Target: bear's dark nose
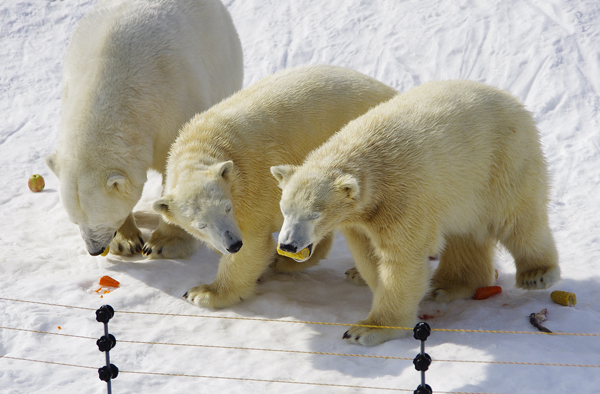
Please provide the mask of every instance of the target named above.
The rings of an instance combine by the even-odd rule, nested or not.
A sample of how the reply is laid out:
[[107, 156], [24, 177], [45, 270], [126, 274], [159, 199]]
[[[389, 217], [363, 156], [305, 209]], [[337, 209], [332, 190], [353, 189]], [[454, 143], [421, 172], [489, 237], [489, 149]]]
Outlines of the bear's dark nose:
[[297, 252], [297, 248], [295, 245], [289, 244], [280, 244], [279, 247], [282, 250], [286, 252], [295, 253]]
[[240, 240], [235, 243], [227, 248], [227, 250], [228, 252], [233, 254], [238, 252], [241, 248], [243, 246], [243, 242]]
[[104, 252], [105, 248], [102, 248], [102, 249], [94, 251], [88, 251], [88, 253], [92, 256], [96, 256], [100, 255]]

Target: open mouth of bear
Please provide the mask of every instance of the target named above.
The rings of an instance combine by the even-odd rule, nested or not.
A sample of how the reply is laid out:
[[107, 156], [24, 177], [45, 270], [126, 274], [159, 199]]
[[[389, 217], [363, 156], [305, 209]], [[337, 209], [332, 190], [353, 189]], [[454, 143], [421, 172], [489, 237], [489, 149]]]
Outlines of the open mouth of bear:
[[278, 247], [277, 250], [278, 254], [291, 258], [295, 261], [298, 262], [303, 262], [307, 260], [311, 257], [313, 248], [313, 244], [310, 244], [305, 248], [296, 253], [295, 253], [284, 251]]

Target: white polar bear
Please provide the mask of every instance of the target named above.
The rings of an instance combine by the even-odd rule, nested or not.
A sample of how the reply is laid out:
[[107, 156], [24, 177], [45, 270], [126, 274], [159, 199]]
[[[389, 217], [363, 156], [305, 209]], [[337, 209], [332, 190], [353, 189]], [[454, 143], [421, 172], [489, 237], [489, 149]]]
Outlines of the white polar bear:
[[275, 257], [276, 246], [271, 235], [281, 227], [283, 218], [278, 205], [281, 193], [269, 171], [270, 167], [281, 162], [301, 163], [305, 156], [350, 121], [397, 94], [395, 90], [359, 72], [332, 66], [308, 66], [284, 70], [263, 79], [193, 118], [181, 131], [169, 154], [164, 197], [156, 201], [152, 207], [168, 222], [181, 226], [196, 237], [211, 245], [222, 254], [216, 279], [212, 284], [193, 288], [187, 294], [188, 300], [197, 305], [215, 308], [230, 306], [251, 295], [261, 274], [270, 263], [275, 262], [275, 269], [281, 271], [297, 270], [316, 263], [327, 254], [332, 242], [333, 233], [325, 235], [325, 239], [309, 261], [302, 265], [282, 256]]
[[[243, 80], [243, 61], [240, 41], [230, 16], [221, 2], [217, 0], [108, 0], [100, 3], [78, 23], [69, 45], [64, 63], [61, 125], [57, 151], [45, 160], [60, 180], [60, 196], [70, 220], [78, 225], [90, 255], [99, 255], [110, 245], [111, 253], [129, 255], [141, 252], [144, 243], [131, 211], [139, 199], [150, 168], [164, 174], [167, 153], [181, 126], [198, 112], [205, 110], [241, 88]], [[193, 250], [193, 239], [183, 230], [161, 222], [151, 238], [161, 257], [169, 258], [184, 257]]]
[[[533, 118], [518, 101], [507, 93], [479, 83], [464, 81], [428, 82], [381, 105], [349, 124], [318, 149], [312, 152], [301, 166], [282, 165], [270, 169], [283, 188], [281, 203], [284, 221], [279, 237], [280, 246], [292, 251], [318, 244], [323, 236], [338, 228], [342, 231], [360, 273], [374, 294], [370, 315], [358, 324], [394, 327], [414, 327], [419, 301], [427, 294], [430, 283], [428, 256], [441, 252], [441, 260], [431, 282], [433, 299], [446, 302], [474, 296], [476, 288], [492, 284], [494, 279], [493, 252], [498, 240], [513, 254], [517, 269], [516, 286], [528, 289], [542, 289], [550, 286], [560, 278], [557, 253], [548, 222], [547, 208], [549, 188], [547, 167]], [[407, 330], [353, 326], [343, 337], [354, 343], [370, 346], [405, 335]]]

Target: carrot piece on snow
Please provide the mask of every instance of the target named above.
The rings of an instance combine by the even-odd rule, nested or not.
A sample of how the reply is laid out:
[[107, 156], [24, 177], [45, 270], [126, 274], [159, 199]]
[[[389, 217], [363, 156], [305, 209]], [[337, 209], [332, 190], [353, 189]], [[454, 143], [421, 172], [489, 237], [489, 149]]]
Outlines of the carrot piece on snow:
[[502, 288], [499, 286], [489, 286], [485, 287], [482, 287], [477, 289], [474, 298], [476, 300], [482, 300], [487, 298], [493, 295], [498, 294], [502, 292]]
[[109, 276], [104, 276], [100, 278], [99, 285], [103, 286], [114, 287], [119, 287], [120, 283], [120, 282], [117, 281]]

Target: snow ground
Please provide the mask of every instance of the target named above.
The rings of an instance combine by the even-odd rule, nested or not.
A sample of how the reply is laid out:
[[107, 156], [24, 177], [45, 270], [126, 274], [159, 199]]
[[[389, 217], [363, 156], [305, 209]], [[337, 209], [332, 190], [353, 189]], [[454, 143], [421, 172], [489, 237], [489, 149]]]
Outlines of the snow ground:
[[[91, 257], [87, 255], [77, 227], [69, 222], [58, 197], [58, 179], [45, 167], [44, 156], [56, 146], [60, 106], [60, 78], [65, 47], [77, 20], [97, 2], [93, 0], [0, 0], [0, 167], [3, 179], [0, 194], [0, 357], [0, 391], [8, 393], [103, 393], [107, 386], [98, 379], [96, 370], [105, 360], [93, 342], [104, 333], [101, 325], [94, 320], [94, 310], [106, 302], [118, 311], [108, 327], [118, 341], [110, 360], [123, 371], [113, 383], [113, 393], [221, 392], [230, 393], [323, 393], [378, 392], [382, 390], [338, 386], [380, 387], [412, 392], [421, 381], [410, 360], [418, 353], [420, 343], [411, 338], [391, 341], [372, 349], [353, 346], [340, 339], [346, 327], [257, 320], [355, 323], [370, 310], [370, 292], [344, 281], [344, 271], [354, 264], [342, 237], [338, 237], [329, 259], [299, 275], [266, 274], [256, 297], [224, 311], [201, 310], [180, 298], [189, 287], [213, 281], [218, 263], [215, 255], [203, 247], [189, 260], [152, 260]], [[496, 263], [503, 294], [484, 301], [460, 301], [445, 305], [424, 301], [420, 311], [434, 329], [466, 329], [535, 332], [526, 316], [548, 307], [547, 327], [558, 333], [600, 334], [600, 221], [598, 185], [600, 181], [600, 3], [596, 0], [381, 0], [369, 2], [357, 0], [225, 0], [243, 42], [246, 86], [282, 68], [305, 64], [327, 63], [357, 69], [403, 91], [430, 80], [464, 78], [484, 82], [512, 92], [533, 112], [540, 129], [553, 181], [549, 216], [560, 254], [563, 280], [553, 288], [577, 293], [579, 303], [573, 309], [551, 303], [548, 291], [528, 292], [514, 288], [514, 267], [509, 254], [499, 251]], [[597, 337], [453, 332], [434, 331], [425, 346], [433, 361], [426, 379], [435, 392], [535, 393], [599, 393], [600, 344]], [[153, 173], [136, 211], [147, 236], [157, 222], [149, 206], [160, 193], [160, 177]], [[121, 287], [102, 297], [96, 292], [98, 278], [107, 274], [121, 282]], [[37, 172], [46, 178], [46, 191], [34, 194], [27, 189], [27, 178]], [[409, 358], [405, 360], [313, 354], [317, 352]], [[507, 364], [497, 362], [584, 364], [592, 367]], [[216, 346], [221, 348], [132, 343], [127, 341]], [[210, 318], [124, 313], [120, 311], [206, 316]], [[10, 301], [14, 299], [87, 308], [83, 309]], [[236, 347], [309, 352], [297, 353], [232, 349]], [[158, 375], [150, 373], [213, 377], [209, 378]], [[49, 332], [53, 335], [15, 329]]]

